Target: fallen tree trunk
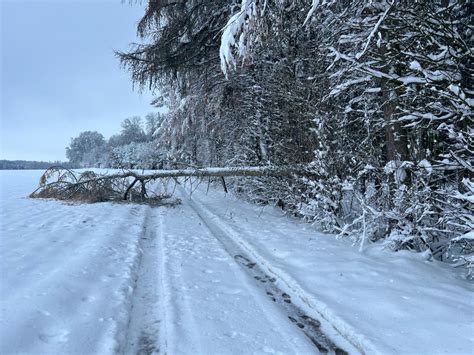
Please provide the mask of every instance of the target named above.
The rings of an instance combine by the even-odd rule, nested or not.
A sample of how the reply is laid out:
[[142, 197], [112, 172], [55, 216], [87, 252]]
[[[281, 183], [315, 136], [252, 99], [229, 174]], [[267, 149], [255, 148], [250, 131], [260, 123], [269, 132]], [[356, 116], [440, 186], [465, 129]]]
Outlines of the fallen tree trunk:
[[[284, 176], [301, 175], [303, 171], [288, 167], [269, 167], [215, 167], [190, 169], [159, 170], [148, 174], [142, 174], [132, 171], [125, 171], [113, 174], [98, 174], [92, 171], [87, 171], [80, 173], [60, 167], [52, 167], [46, 170], [40, 180], [40, 186], [29, 196], [33, 198], [53, 198], [63, 200], [77, 200], [93, 202], [116, 200], [126, 200], [133, 197], [143, 200], [148, 198], [147, 184], [153, 181], [161, 179], [187, 177], [219, 177], [242, 176], [247, 177]], [[165, 198], [168, 196], [158, 196], [158, 198]]]
[[169, 170], [159, 170], [149, 174], [141, 174], [131, 171], [127, 171], [123, 173], [107, 175], [103, 175], [100, 179], [114, 178], [133, 177], [140, 181], [147, 180], [152, 180], [169, 177], [211, 177], [246, 176], [290, 176], [296, 173], [295, 169], [276, 167], [226, 167], [222, 168], [218, 167], [213, 167], [211, 168], [202, 168], [190, 169], [192, 168]]

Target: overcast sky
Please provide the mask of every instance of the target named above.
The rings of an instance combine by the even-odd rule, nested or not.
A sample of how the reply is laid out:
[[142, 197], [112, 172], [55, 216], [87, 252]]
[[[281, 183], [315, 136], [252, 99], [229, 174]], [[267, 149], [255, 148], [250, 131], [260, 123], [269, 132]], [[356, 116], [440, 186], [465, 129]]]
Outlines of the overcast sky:
[[143, 6], [122, 4], [121, 0], [0, 0], [1, 46], [1, 88], [0, 159], [49, 160], [65, 160], [65, 149], [71, 138], [86, 130], [100, 131], [106, 138], [120, 130], [120, 122], [125, 118], [136, 115], [142, 116], [156, 109], [149, 105], [152, 97], [150, 92], [141, 94], [133, 90], [129, 75], [120, 66], [113, 53], [114, 49], [127, 49], [131, 42], [137, 41], [135, 27], [143, 12]]

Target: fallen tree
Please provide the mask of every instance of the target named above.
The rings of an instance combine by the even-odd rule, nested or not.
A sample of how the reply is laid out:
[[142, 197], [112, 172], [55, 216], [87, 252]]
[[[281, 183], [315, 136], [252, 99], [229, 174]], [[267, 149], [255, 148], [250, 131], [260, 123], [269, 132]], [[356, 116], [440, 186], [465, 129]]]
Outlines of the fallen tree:
[[208, 177], [221, 177], [225, 189], [224, 177], [237, 176], [249, 177], [280, 176], [290, 176], [303, 173], [291, 167], [228, 167], [192, 168], [168, 170], [158, 170], [148, 174], [135, 172], [130, 170], [112, 174], [99, 174], [93, 171], [78, 172], [58, 166], [47, 169], [40, 179], [39, 187], [29, 195], [33, 198], [52, 198], [62, 200], [70, 200], [92, 202], [127, 200], [144, 200], [152, 198], [158, 200], [171, 197], [166, 191], [158, 194], [151, 195], [148, 187], [151, 183], [161, 179], [171, 179], [195, 177], [199, 178]]

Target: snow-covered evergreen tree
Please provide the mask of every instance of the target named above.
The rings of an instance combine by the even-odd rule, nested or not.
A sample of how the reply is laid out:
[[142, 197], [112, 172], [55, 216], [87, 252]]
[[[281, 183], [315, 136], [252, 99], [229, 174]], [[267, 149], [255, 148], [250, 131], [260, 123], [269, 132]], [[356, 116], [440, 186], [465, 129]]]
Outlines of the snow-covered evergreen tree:
[[198, 166], [247, 165], [297, 165], [306, 172], [305, 177], [238, 180], [230, 183], [236, 191], [259, 203], [273, 203], [325, 229], [349, 236], [362, 243], [383, 239], [393, 248], [425, 251], [437, 258], [464, 259], [468, 264], [473, 250], [472, 239], [465, 237], [474, 226], [473, 214], [472, 37], [472, 5], [464, 0], [408, 1], [369, 0], [218, 1], [191, 0], [167, 4], [151, 1], [138, 29], [144, 43], [118, 55], [136, 83], [159, 90], [160, 94], [156, 101], [168, 105], [169, 111], [155, 136], [156, 142], [172, 161]]

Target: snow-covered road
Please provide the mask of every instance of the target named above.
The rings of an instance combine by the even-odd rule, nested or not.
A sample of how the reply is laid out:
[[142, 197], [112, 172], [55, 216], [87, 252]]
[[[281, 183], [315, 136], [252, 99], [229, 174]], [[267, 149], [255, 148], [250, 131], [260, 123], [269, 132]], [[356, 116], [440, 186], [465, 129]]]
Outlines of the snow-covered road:
[[2, 175], [1, 242], [1, 280], [0, 353], [57, 354], [73, 353], [88, 354], [155, 352], [199, 354], [232, 353], [315, 353], [316, 349], [309, 339], [288, 319], [268, 297], [253, 285], [254, 280], [245, 274], [187, 203], [174, 208], [127, 204], [66, 204], [55, 201], [43, 201], [24, 198], [35, 183], [40, 172], [29, 172], [24, 182], [13, 173], [9, 176]]
[[151, 207], [144, 205], [102, 203], [89, 205], [26, 199], [41, 172], [7, 172], [0, 172], [0, 353], [55, 354], [76, 353], [80, 354], [147, 353], [192, 354], [315, 353], [329, 349], [329, 353], [439, 354], [468, 354], [473, 352], [473, 287], [447, 266], [424, 261], [414, 254], [392, 254], [375, 246], [360, 253], [348, 243], [316, 232], [310, 226], [285, 218], [277, 209], [253, 206], [217, 191], [207, 194], [205, 188], [196, 190], [190, 199], [186, 191], [179, 190], [183, 204], [173, 207]]
[[242, 353], [314, 353], [315, 349], [309, 340], [287, 318], [267, 296], [254, 286], [255, 281], [243, 272], [232, 256], [227, 253], [222, 246], [186, 202], [178, 208], [160, 211], [156, 209], [153, 213], [158, 213], [158, 242], [162, 263], [161, 280], [162, 308], [164, 320], [160, 333], [166, 341], [166, 348], [169, 353], [207, 354]]

